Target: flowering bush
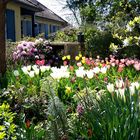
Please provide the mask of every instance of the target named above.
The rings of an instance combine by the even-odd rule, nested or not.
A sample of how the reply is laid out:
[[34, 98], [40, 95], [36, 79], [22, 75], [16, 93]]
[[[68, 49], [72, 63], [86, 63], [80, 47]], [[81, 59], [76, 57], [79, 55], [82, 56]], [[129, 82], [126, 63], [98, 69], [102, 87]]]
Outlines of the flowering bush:
[[139, 38], [140, 29], [139, 31], [140, 27], [139, 29], [140, 21], [140, 17], [135, 17], [135, 18], [127, 23], [125, 30], [121, 33], [117, 33], [113, 35], [114, 39], [115, 39], [119, 40], [119, 44], [117, 45], [116, 45], [113, 43], [111, 43], [110, 48], [113, 52], [117, 53], [118, 55], [122, 57], [122, 56], [125, 57], [135, 57], [139, 58], [140, 54], [139, 51], [140, 53], [140, 46], [139, 48], [140, 42], [140, 36]]
[[56, 53], [54, 52], [52, 47], [50, 45], [49, 47], [49, 42], [44, 40], [41, 37], [40, 39], [36, 39], [34, 42], [26, 41], [19, 42], [19, 43], [15, 49], [13, 53], [13, 61], [16, 62], [22, 61], [22, 63], [26, 65], [29, 64], [34, 64], [36, 62], [38, 65], [40, 61], [44, 62], [43, 65], [46, 64], [53, 64], [57, 62], [58, 63], [59, 58], [58, 54], [54, 54]]

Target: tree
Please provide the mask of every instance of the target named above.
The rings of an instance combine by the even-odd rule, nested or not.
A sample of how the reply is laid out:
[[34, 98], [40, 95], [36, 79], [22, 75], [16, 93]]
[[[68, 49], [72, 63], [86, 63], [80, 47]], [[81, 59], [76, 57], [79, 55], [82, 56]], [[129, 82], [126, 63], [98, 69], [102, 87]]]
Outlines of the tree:
[[7, 3], [11, 0], [0, 0], [0, 32], [1, 30], [0, 37], [0, 76], [3, 76], [5, 74], [6, 70], [6, 44], [5, 41], [6, 43], [5, 38], [5, 17], [6, 7]]

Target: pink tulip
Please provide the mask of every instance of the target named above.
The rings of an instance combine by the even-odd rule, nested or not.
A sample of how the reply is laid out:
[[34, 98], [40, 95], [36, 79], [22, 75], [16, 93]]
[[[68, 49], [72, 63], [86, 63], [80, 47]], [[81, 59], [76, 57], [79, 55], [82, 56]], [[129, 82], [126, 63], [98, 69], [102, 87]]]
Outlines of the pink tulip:
[[81, 61], [80, 63], [79, 61], [77, 64], [78, 67], [81, 67], [82, 65]]

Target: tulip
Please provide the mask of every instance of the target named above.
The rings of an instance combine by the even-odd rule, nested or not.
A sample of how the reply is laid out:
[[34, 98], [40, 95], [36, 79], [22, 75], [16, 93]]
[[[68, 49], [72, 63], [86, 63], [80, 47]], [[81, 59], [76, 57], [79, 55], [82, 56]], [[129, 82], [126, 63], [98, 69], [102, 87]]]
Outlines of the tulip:
[[12, 73], [14, 73], [14, 76], [18, 77], [19, 76], [19, 72], [20, 71], [16, 70]]
[[28, 73], [31, 78], [33, 78], [35, 76], [35, 72], [33, 71], [31, 71]]
[[92, 79], [94, 75], [93, 71], [91, 70], [90, 70], [86, 72], [86, 76], [90, 79]]
[[110, 83], [109, 84], [108, 82], [107, 89], [110, 93], [114, 92], [114, 85]]

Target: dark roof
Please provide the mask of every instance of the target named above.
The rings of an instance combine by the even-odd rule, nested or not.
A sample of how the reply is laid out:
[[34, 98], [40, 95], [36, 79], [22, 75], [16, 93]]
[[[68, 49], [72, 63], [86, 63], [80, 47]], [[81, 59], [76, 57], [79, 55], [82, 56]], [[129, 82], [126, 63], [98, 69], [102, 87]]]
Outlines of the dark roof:
[[60, 22], [66, 25], [68, 25], [68, 22], [63, 19], [59, 16], [53, 12], [48, 8], [36, 0], [13, 0], [16, 2], [21, 3], [23, 8], [32, 8], [30, 9], [36, 12], [35, 15], [39, 17], [41, 17], [52, 20]]
[[13, 0], [16, 2], [21, 3], [23, 8], [28, 8], [28, 7], [32, 9], [34, 11], [38, 11], [36, 12], [41, 11], [43, 10], [40, 5], [40, 3], [36, 0]]
[[44, 10], [40, 12], [38, 12], [37, 11], [36, 16], [41, 17], [52, 20], [61, 22], [67, 25], [69, 23], [63, 19], [59, 16], [53, 12], [48, 8], [41, 4], [40, 3], [40, 7]]

